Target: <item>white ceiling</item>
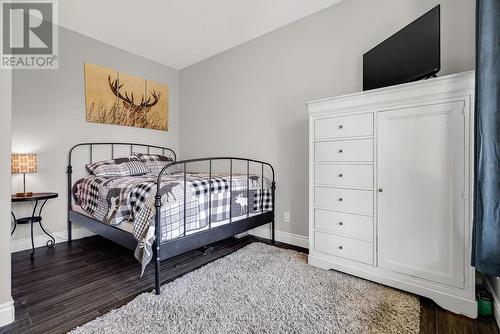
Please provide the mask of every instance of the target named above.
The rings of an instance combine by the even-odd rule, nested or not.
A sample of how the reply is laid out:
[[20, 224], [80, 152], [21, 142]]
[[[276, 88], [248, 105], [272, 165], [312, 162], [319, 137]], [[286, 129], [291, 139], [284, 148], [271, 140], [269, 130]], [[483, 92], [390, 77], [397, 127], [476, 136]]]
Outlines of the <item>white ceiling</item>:
[[143, 0], [59, 0], [59, 24], [77, 32], [175, 68], [180, 69], [238, 45], [342, 1], [341, 0]]

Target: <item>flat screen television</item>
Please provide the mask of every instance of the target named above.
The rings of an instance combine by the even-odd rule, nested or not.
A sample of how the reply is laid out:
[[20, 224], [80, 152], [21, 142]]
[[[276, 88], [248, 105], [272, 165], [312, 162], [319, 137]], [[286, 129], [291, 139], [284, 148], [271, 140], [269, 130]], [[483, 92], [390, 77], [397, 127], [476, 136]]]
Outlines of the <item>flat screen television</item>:
[[374, 48], [363, 55], [363, 90], [367, 90], [389, 86], [418, 80], [433, 76], [440, 71], [440, 7], [439, 5], [434, 8], [395, 34]]

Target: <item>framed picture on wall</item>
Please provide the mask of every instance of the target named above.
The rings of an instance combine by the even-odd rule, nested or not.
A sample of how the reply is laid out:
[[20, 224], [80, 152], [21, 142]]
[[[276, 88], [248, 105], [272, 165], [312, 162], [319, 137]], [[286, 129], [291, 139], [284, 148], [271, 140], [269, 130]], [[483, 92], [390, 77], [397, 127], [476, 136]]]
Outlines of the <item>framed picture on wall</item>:
[[119, 125], [168, 131], [168, 86], [154, 81], [131, 75], [93, 64], [85, 63], [85, 84], [86, 118], [87, 122]]

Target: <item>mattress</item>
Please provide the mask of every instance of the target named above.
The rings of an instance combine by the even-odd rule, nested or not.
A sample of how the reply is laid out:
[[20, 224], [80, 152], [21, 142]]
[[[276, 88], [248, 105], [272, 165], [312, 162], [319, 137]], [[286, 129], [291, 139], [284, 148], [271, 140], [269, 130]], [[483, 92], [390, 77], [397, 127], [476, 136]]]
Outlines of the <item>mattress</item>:
[[[216, 222], [213, 222], [209, 227], [208, 225], [199, 229], [193, 230], [189, 230], [185, 233], [188, 235], [201, 231], [220, 226], [246, 218], [246, 216], [240, 216], [238, 217], [234, 217], [232, 220], [228, 219]], [[128, 233], [133, 234], [133, 226], [134, 228], [133, 222], [127, 221], [122, 222], [113, 226]], [[73, 203], [72, 209], [73, 211], [93, 219], [96, 219], [88, 213], [79, 205]], [[250, 213], [249, 215], [250, 217], [260, 214], [258, 213]]]
[[[187, 173], [185, 181], [183, 173], [167, 174], [162, 178], [161, 187], [161, 241], [169, 240], [205, 229], [222, 225], [264, 212], [272, 210], [272, 193], [270, 180], [257, 175], [249, 175], [233, 174], [232, 178], [227, 174], [212, 174], [209, 183], [209, 175], [205, 173]], [[156, 176], [149, 176], [106, 177], [89, 176], [76, 182], [73, 191], [76, 204], [74, 210], [107, 224], [113, 225], [132, 234], [140, 243], [146, 236], [150, 226], [154, 226], [153, 218], [155, 213], [154, 200], [156, 193]], [[186, 208], [184, 208], [184, 196], [186, 196]]]

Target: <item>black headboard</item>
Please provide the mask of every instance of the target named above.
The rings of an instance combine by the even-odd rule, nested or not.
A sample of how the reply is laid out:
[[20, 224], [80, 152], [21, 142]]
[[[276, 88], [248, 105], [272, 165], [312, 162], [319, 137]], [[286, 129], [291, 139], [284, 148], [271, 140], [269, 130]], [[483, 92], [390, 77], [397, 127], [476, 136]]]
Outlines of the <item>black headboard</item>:
[[97, 142], [95, 143], [80, 143], [75, 145], [71, 148], [69, 152], [68, 163], [68, 168], [71, 167], [71, 160], [74, 149], [84, 146], [89, 146], [89, 163], [93, 163], [93, 150], [94, 146], [107, 146], [111, 148], [111, 155], [110, 159], [115, 158], [114, 154], [115, 150], [115, 146], [130, 146], [130, 154], [134, 154], [134, 148], [139, 147], [146, 148], [149, 154], [151, 148], [157, 149], [161, 150], [163, 155], [166, 155], [167, 152], [172, 155], [173, 160], [176, 161], [176, 154], [174, 150], [170, 148], [155, 145], [135, 143], [123, 143], [101, 142]]
[[126, 146], [130, 146], [130, 154], [133, 155], [135, 147], [145, 148], [149, 154], [151, 149], [160, 150], [164, 156], [167, 152], [171, 155], [174, 161], [177, 161], [175, 151], [171, 148], [148, 144], [132, 143], [95, 142], [93, 143], [80, 143], [73, 146], [70, 150], [68, 156], [68, 164], [67, 168], [68, 186], [67, 192], [68, 200], [68, 209], [71, 209], [72, 197], [71, 193], [72, 189], [72, 176], [73, 172], [72, 161], [72, 154], [75, 149], [81, 147], [85, 147], [85, 146], [89, 148], [89, 154], [88, 163], [93, 163], [93, 148], [98, 146], [99, 147], [106, 146], [110, 147], [111, 151], [110, 159], [115, 158], [115, 147], [119, 146], [121, 147]]

